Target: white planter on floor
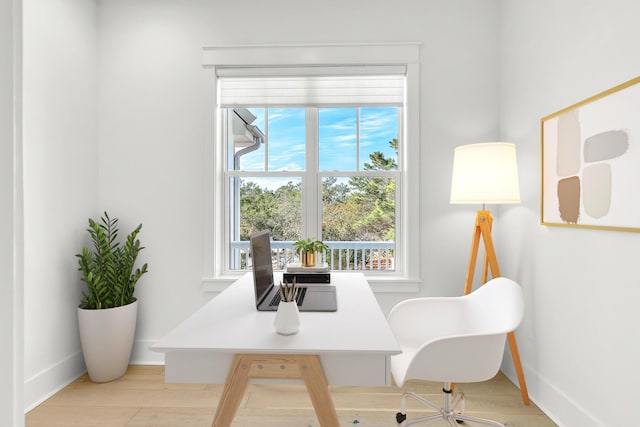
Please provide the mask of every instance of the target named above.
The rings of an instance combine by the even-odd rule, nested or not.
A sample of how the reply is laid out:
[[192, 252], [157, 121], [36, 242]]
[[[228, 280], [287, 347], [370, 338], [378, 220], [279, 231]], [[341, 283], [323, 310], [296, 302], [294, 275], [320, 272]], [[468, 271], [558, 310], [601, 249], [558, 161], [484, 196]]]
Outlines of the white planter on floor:
[[279, 303], [274, 322], [274, 326], [277, 333], [284, 335], [291, 335], [297, 333], [299, 330], [300, 325], [299, 316], [299, 311], [296, 302], [285, 302], [283, 301]]
[[95, 382], [106, 382], [114, 380], [122, 376], [127, 370], [133, 346], [137, 317], [138, 300], [134, 300], [131, 304], [119, 307], [97, 310], [78, 308], [78, 315], [80, 338], [85, 362], [90, 379]]

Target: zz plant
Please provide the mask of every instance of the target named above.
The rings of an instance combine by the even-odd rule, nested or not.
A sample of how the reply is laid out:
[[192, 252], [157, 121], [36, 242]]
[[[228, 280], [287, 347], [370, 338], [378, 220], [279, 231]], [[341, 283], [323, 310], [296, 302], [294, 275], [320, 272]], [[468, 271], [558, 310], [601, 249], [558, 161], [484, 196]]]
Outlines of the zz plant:
[[144, 249], [137, 237], [143, 224], [138, 225], [127, 237], [123, 245], [118, 240], [118, 218], [110, 218], [106, 211], [100, 222], [97, 222], [90, 218], [88, 231], [93, 245], [93, 252], [85, 246], [78, 255], [79, 269], [82, 273], [82, 281], [86, 283], [88, 288], [88, 293], [83, 290], [80, 308], [89, 309], [104, 309], [124, 306], [134, 301], [134, 295], [135, 286], [140, 277], [148, 271], [146, 262], [141, 268], [134, 268], [139, 252]]

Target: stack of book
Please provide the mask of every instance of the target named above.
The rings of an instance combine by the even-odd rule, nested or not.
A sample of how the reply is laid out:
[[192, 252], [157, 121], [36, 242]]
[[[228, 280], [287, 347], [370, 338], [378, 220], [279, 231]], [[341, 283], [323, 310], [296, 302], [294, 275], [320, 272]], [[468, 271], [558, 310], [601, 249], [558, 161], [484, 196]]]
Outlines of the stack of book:
[[283, 278], [285, 282], [290, 283], [296, 278], [296, 283], [330, 283], [330, 269], [326, 263], [320, 266], [309, 267], [305, 267], [300, 264], [293, 263], [288, 265], [284, 274]]

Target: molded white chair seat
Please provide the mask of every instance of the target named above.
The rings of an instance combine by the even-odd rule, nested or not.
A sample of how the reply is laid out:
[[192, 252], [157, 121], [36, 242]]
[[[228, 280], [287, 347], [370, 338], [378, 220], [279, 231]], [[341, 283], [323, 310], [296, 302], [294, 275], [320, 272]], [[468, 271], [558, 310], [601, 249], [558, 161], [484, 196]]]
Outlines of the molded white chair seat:
[[[388, 320], [403, 353], [391, 357], [391, 372], [397, 385], [401, 388], [407, 380], [417, 379], [443, 382], [445, 401], [443, 409], [410, 391], [403, 394], [401, 410], [395, 418], [403, 427], [417, 422], [444, 419], [451, 425], [455, 425], [454, 421], [473, 421], [498, 426], [504, 425], [494, 421], [464, 415], [464, 396], [460, 393], [451, 401], [451, 383], [479, 382], [489, 380], [497, 374], [502, 361], [507, 333], [516, 329], [522, 320], [524, 309], [523, 295], [520, 286], [512, 280], [502, 277], [491, 280], [469, 295], [458, 297], [432, 297], [418, 298], [402, 301], [391, 310]], [[407, 397], [412, 397], [439, 412], [435, 415], [414, 420], [406, 420], [405, 402]], [[454, 412], [458, 403], [462, 403], [462, 412]]]

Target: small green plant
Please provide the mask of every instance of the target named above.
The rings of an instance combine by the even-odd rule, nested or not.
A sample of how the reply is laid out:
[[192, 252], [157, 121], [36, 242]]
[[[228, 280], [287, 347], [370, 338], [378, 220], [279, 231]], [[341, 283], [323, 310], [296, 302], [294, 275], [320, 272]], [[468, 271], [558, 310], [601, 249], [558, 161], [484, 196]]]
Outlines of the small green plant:
[[294, 247], [297, 253], [301, 254], [306, 253], [326, 252], [330, 248], [325, 243], [312, 237], [309, 238], [298, 240], [294, 242]]
[[134, 295], [135, 286], [140, 277], [148, 271], [146, 262], [141, 268], [134, 268], [139, 252], [144, 249], [137, 237], [143, 224], [138, 225], [127, 237], [123, 245], [117, 240], [118, 234], [118, 218], [110, 218], [106, 212], [99, 223], [90, 218], [88, 231], [93, 244], [93, 251], [86, 247], [77, 255], [79, 262], [79, 269], [82, 273], [82, 281], [87, 284], [88, 292], [82, 292], [81, 308], [92, 309], [103, 309], [124, 306], [134, 301]]
[[294, 247], [296, 251], [300, 256], [300, 259], [302, 266], [309, 267], [313, 267], [316, 263], [315, 254], [319, 252], [322, 253], [328, 251], [329, 247], [321, 241], [312, 237], [310, 238], [298, 240], [294, 242]]

